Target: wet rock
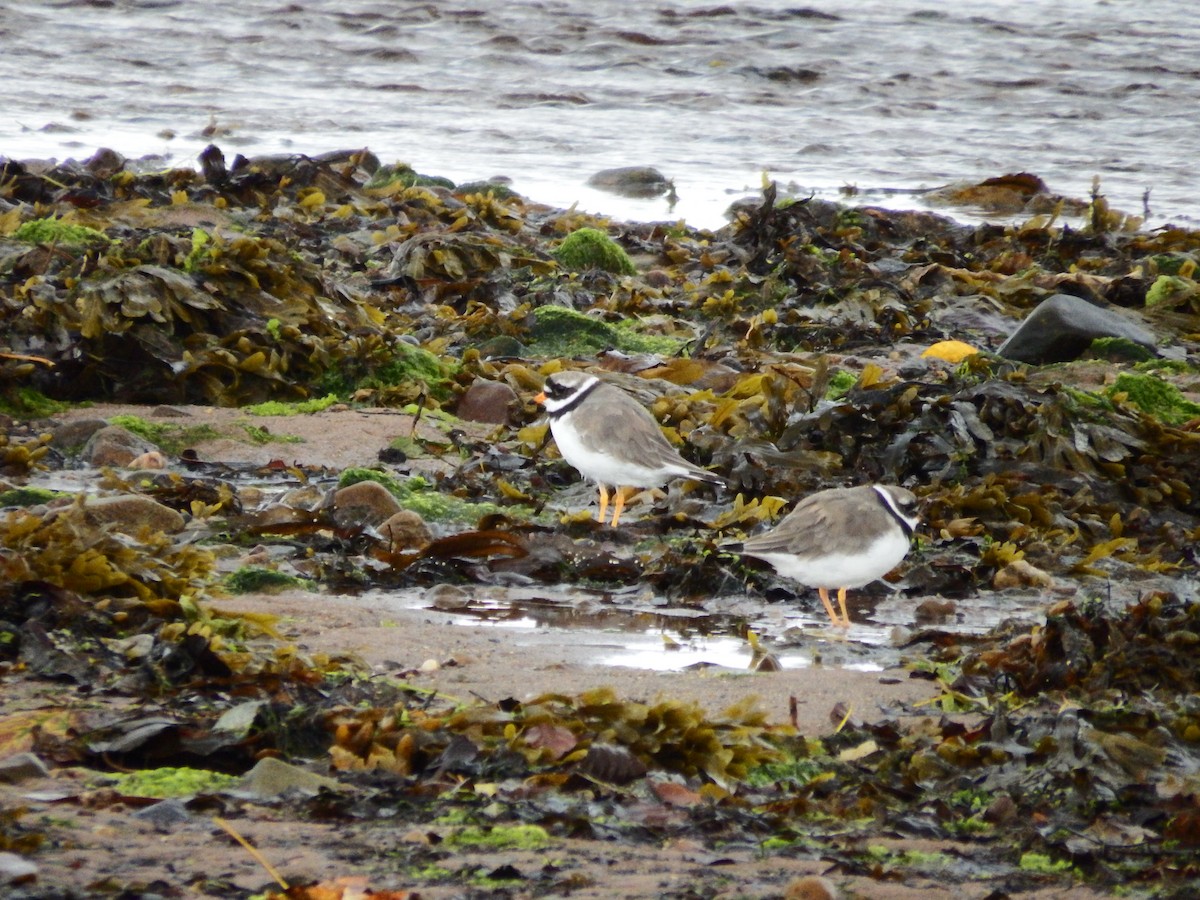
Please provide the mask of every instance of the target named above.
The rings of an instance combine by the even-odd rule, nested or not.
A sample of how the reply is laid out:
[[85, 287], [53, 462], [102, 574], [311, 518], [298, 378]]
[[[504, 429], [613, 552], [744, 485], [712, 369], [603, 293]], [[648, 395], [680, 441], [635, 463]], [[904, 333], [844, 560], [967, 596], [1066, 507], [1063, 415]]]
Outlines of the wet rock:
[[126, 164], [125, 158], [114, 150], [106, 148], [97, 149], [95, 154], [84, 163], [84, 167], [93, 175], [99, 179], [106, 180], [124, 169]]
[[920, 623], [942, 621], [952, 618], [957, 613], [957, 604], [952, 600], [941, 598], [930, 598], [916, 605], [914, 612], [914, 620]]
[[95, 419], [83, 419], [67, 422], [55, 428], [52, 432], [51, 445], [56, 448], [68, 451], [83, 447], [97, 432], [109, 426], [105, 419]]
[[622, 196], [634, 198], [649, 198], [659, 196], [673, 189], [673, 183], [654, 167], [630, 166], [607, 169], [597, 172], [588, 179], [587, 184], [592, 187]]
[[476, 348], [483, 359], [512, 358], [526, 358], [529, 354], [529, 350], [525, 345], [515, 338], [507, 335], [499, 335], [479, 344]]
[[39, 869], [36, 864], [17, 854], [8, 852], [0, 852], [0, 885], [9, 884], [17, 884], [36, 879]]
[[110, 525], [121, 533], [136, 535], [144, 528], [154, 532], [179, 533], [185, 526], [184, 517], [178, 512], [145, 496], [134, 494], [125, 494], [105, 497], [89, 497], [85, 503], [85, 509], [89, 518], [98, 525]]
[[1008, 588], [1032, 586], [1037, 587], [1050, 587], [1053, 583], [1053, 579], [1048, 573], [1035, 567], [1022, 558], [1012, 562], [997, 571], [993, 579], [993, 587], [997, 590], [1004, 590]]
[[141, 455], [157, 449], [153, 444], [121, 427], [109, 425], [96, 431], [85, 443], [81, 455], [85, 462], [96, 467], [112, 466], [124, 467]]
[[789, 883], [784, 894], [785, 900], [840, 900], [842, 895], [838, 888], [830, 881], [822, 876], [811, 875], [798, 878]]
[[569, 271], [582, 272], [597, 269], [619, 275], [635, 275], [637, 270], [624, 248], [604, 232], [596, 228], [582, 227], [570, 233], [552, 253], [561, 266]]
[[182, 800], [178, 798], [171, 798], [132, 813], [133, 818], [142, 822], [150, 824], [157, 830], [163, 832], [171, 831], [191, 820], [192, 816], [188, 811]]
[[502, 382], [477, 380], [465, 393], [460, 400], [456, 412], [459, 418], [469, 421], [506, 425], [512, 424], [512, 406], [519, 403], [518, 395], [510, 386]]
[[445, 611], [451, 611], [465, 609], [470, 605], [472, 599], [470, 594], [462, 588], [454, 585], [440, 584], [429, 588], [425, 593], [423, 599], [433, 608]]
[[1154, 335], [1116, 311], [1101, 307], [1074, 295], [1054, 294], [1032, 311], [997, 351], [997, 355], [1023, 362], [1038, 364], [1070, 361], [1079, 357], [1096, 339], [1108, 337], [1123, 338], [1156, 351]]
[[368, 480], [355, 483], [337, 490], [333, 497], [333, 516], [338, 525], [344, 527], [357, 524], [376, 526], [384, 522], [401, 510], [401, 506], [394, 496], [380, 483]]
[[49, 771], [45, 764], [34, 754], [26, 752], [13, 755], [0, 760], [0, 782], [15, 783], [30, 779], [49, 776]]
[[292, 792], [314, 795], [324, 788], [339, 790], [341, 785], [335, 780], [289, 764], [274, 758], [266, 757], [259, 761], [239, 782], [234, 793], [260, 800], [273, 799]]
[[432, 542], [432, 533], [422, 517], [414, 511], [401, 509], [388, 518], [379, 528], [380, 533], [389, 541], [393, 551], [422, 548]]

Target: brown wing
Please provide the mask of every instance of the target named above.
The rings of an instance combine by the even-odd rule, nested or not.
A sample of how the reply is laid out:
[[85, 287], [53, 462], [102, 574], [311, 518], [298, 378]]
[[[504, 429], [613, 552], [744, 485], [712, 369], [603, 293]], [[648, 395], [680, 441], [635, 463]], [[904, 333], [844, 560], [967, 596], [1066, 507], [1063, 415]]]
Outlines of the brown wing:
[[778, 553], [783, 552], [805, 557], [829, 554], [839, 548], [852, 547], [857, 548], [877, 537], [880, 531], [868, 524], [868, 513], [881, 502], [873, 487], [864, 486], [856, 488], [819, 492], [804, 498], [772, 531], [749, 538], [743, 545], [743, 551], [752, 555], [757, 552]]
[[604, 436], [619, 435], [623, 438], [618, 456], [649, 466], [678, 465], [693, 468], [690, 463], [683, 459], [665, 437], [659, 424], [643, 406], [617, 387], [607, 384], [603, 384], [593, 392], [596, 412], [589, 427], [596, 427], [596, 434]]

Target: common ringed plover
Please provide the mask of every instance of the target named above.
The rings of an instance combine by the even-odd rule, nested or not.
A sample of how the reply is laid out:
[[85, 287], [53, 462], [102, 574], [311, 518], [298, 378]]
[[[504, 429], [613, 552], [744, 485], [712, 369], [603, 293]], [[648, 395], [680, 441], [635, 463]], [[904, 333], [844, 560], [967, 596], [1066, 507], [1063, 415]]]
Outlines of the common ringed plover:
[[[907, 489], [889, 485], [867, 485], [858, 487], [827, 489], [805, 497], [773, 530], [750, 538], [741, 545], [741, 553], [769, 562], [780, 575], [816, 589], [834, 626], [848, 627], [850, 622], [846, 604], [847, 589], [860, 587], [890, 572], [906, 555], [918, 520], [916, 496]], [[827, 591], [836, 587], [843, 620], [838, 619]]]
[[715, 484], [725, 484], [724, 479], [685, 460], [668, 442], [659, 425], [646, 409], [622, 390], [590, 374], [574, 371], [564, 371], [550, 375], [536, 401], [544, 405], [549, 417], [551, 430], [562, 457], [588, 479], [597, 483], [599, 494], [598, 522], [604, 523], [609, 501], [609, 487], [615, 490], [611, 526], [617, 526], [626, 500], [625, 487], [657, 487], [676, 477], [684, 477]]

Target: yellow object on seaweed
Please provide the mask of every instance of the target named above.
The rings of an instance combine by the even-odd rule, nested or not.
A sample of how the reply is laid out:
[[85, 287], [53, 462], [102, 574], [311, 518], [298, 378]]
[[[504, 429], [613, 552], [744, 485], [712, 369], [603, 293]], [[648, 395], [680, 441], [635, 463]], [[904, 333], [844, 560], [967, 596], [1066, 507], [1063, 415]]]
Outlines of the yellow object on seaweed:
[[935, 357], [955, 364], [959, 363], [964, 359], [979, 352], [977, 348], [963, 342], [955, 340], [948, 340], [935, 343], [922, 352], [921, 357]]

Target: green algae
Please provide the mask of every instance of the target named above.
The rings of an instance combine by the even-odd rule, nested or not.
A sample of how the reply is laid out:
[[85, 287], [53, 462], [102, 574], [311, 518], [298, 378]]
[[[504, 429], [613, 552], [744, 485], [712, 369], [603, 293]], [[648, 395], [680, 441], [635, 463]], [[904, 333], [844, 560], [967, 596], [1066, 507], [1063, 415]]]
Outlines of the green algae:
[[83, 244], [99, 241], [109, 242], [110, 240], [104, 233], [86, 226], [64, 222], [56, 216], [52, 216], [27, 221], [21, 224], [12, 235], [14, 239], [36, 244], [44, 243], [74, 245]]
[[241, 411], [254, 416], [286, 416], [310, 414], [322, 411], [340, 402], [337, 394], [327, 394], [324, 396], [302, 401], [287, 402], [281, 401], [268, 401], [243, 407]]
[[313, 590], [313, 585], [307, 580], [272, 569], [258, 566], [245, 566], [226, 576], [222, 583], [229, 592], [237, 594], [257, 592], [270, 593], [298, 587]]
[[527, 336], [531, 353], [547, 357], [571, 358], [593, 356], [602, 351], [613, 349], [628, 353], [646, 353], [675, 354], [681, 346], [681, 341], [665, 336], [643, 334], [635, 330], [638, 326], [637, 320], [630, 320], [614, 325], [564, 307], [554, 306], [543, 306], [534, 311], [534, 323]]
[[1168, 424], [1178, 425], [1200, 416], [1200, 405], [1187, 400], [1176, 386], [1151, 374], [1120, 373], [1106, 393], [1111, 398], [1123, 393], [1128, 402], [1136, 406], [1144, 412]]
[[382, 166], [376, 170], [363, 187], [368, 190], [380, 190], [395, 186], [411, 187], [416, 186], [437, 186], [455, 190], [455, 183], [448, 178], [423, 174], [416, 171], [410, 166], [404, 163], [396, 163], [392, 165]]
[[401, 341], [392, 348], [392, 358], [378, 368], [360, 385], [366, 387], [386, 387], [421, 381], [428, 389], [431, 395], [440, 400], [448, 399], [454, 374], [454, 368], [429, 351]]
[[304, 443], [304, 439], [298, 436], [289, 434], [276, 434], [262, 426], [258, 426], [247, 423], [239, 423], [239, 427], [245, 431], [251, 443], [259, 446], [274, 443]]
[[220, 433], [211, 425], [182, 426], [164, 423], [152, 423], [138, 416], [128, 415], [115, 415], [108, 420], [110, 425], [118, 426], [154, 444], [167, 453], [177, 453], [201, 441], [221, 437]]
[[330, 368], [316, 383], [317, 389], [329, 395], [346, 397], [361, 389], [387, 390], [400, 386], [413, 384], [424, 385], [424, 391], [436, 400], [443, 401], [450, 398], [457, 367], [443, 360], [431, 352], [403, 341], [396, 341], [386, 352], [386, 358], [373, 357], [367, 373], [352, 374]]
[[1200, 290], [1197, 283], [1188, 278], [1177, 275], [1160, 275], [1147, 291], [1144, 304], [1148, 307], [1172, 303], [1180, 300], [1194, 298]]
[[497, 825], [489, 827], [473, 826], [466, 826], [446, 836], [444, 843], [448, 846], [477, 849], [502, 850], [537, 850], [543, 848], [552, 842], [552, 838], [542, 826], [520, 824], [522, 825]]
[[1126, 338], [1116, 337], [1095, 338], [1088, 349], [1093, 356], [1107, 359], [1134, 362], [1144, 362], [1155, 358], [1154, 353], [1148, 348]]
[[70, 404], [50, 399], [36, 389], [27, 387], [21, 387], [0, 394], [0, 412], [17, 419], [28, 419], [47, 418], [70, 408]]
[[41, 504], [58, 497], [68, 496], [64, 493], [36, 487], [22, 487], [0, 492], [0, 507], [26, 507]]
[[838, 400], [845, 396], [854, 386], [857, 382], [857, 376], [847, 371], [838, 371], [830, 377], [825, 396], [827, 400]]
[[195, 273], [200, 267], [201, 263], [211, 255], [211, 250], [209, 246], [211, 239], [208, 233], [200, 228], [194, 228], [192, 232], [192, 243], [191, 248], [182, 265], [182, 270], [190, 274]]
[[1170, 276], [1181, 275], [1188, 276], [1196, 270], [1197, 260], [1189, 254], [1176, 252], [1152, 255], [1149, 259], [1153, 272], [1159, 275], [1166, 275]]
[[139, 770], [126, 773], [105, 776], [104, 780], [109, 783], [120, 793], [128, 796], [151, 797], [163, 799], [189, 796], [200, 793], [214, 793], [230, 788], [239, 781], [239, 777], [215, 771], [185, 767], [163, 767], [155, 769]]
[[1055, 875], [1066, 874], [1075, 872], [1072, 862], [1066, 859], [1056, 860], [1046, 854], [1031, 851], [1022, 854], [1019, 864], [1021, 870], [1038, 874]]
[[470, 501], [449, 494], [436, 491], [430, 482], [418, 475], [401, 480], [381, 471], [363, 468], [350, 468], [343, 471], [337, 486], [344, 487], [363, 481], [371, 480], [381, 484], [394, 496], [403, 508], [415, 512], [428, 521], [474, 524], [485, 516], [496, 514], [512, 515], [520, 507], [502, 507], [495, 503]]
[[598, 269], [620, 275], [633, 275], [637, 273], [637, 269], [623, 248], [602, 231], [595, 228], [585, 227], [576, 230], [565, 238], [552, 254], [563, 267], [571, 271], [581, 272], [593, 269]]

